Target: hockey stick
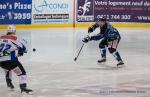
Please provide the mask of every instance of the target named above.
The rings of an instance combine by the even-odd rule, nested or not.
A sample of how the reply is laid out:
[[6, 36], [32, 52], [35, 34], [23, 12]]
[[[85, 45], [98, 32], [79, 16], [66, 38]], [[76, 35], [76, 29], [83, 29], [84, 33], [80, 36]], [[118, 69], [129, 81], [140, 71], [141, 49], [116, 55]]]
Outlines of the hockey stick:
[[85, 43], [83, 43], [77, 55], [74, 59], [75, 62], [78, 58], [82, 50]]
[[[85, 44], [86, 43], [83, 43], [77, 55], [74, 59], [75, 62], [78, 58]], [[86, 36], [89, 36], [89, 32], [88, 35]]]

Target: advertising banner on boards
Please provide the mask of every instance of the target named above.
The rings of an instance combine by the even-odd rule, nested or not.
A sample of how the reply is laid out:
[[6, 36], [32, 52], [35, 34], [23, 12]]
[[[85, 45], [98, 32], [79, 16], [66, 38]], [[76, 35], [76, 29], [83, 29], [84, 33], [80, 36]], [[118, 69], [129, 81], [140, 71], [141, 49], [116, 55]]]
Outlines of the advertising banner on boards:
[[0, 24], [31, 24], [31, 14], [32, 4], [32, 0], [0, 0]]
[[33, 0], [32, 7], [33, 5], [32, 13], [33, 11], [32, 16], [32, 23], [35, 24], [42, 24], [57, 23], [70, 23], [71, 21], [70, 16], [71, 18], [70, 14], [71, 10], [70, 5], [71, 7], [71, 3], [69, 1], [71, 0]]
[[92, 22], [98, 18], [99, 17], [104, 16], [108, 18], [110, 22], [133, 22], [146, 23], [150, 23], [150, 1], [148, 0], [77, 0], [77, 22]]

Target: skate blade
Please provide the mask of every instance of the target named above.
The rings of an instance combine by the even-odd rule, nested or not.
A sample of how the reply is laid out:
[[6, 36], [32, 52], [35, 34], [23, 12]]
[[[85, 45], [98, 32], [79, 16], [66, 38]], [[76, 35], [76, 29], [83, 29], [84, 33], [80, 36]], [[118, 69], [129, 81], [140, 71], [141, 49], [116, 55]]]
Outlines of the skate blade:
[[32, 92], [27, 93], [25, 92], [20, 93], [24, 96], [27, 95], [33, 95], [33, 92]]
[[124, 65], [118, 65], [117, 68], [124, 68], [126, 66]]

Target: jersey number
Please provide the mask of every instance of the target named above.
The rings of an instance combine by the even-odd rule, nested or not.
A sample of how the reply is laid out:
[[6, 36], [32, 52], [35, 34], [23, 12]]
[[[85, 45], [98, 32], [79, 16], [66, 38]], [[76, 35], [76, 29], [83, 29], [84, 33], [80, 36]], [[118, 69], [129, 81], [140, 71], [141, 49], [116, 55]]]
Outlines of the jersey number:
[[3, 43], [1, 44], [0, 45], [0, 52], [4, 52], [9, 50], [11, 47], [11, 46], [12, 45]]
[[12, 47], [10, 46], [12, 45], [3, 43], [1, 44], [0, 45], [0, 50], [1, 54], [0, 52], [0, 57], [9, 55], [8, 50]]

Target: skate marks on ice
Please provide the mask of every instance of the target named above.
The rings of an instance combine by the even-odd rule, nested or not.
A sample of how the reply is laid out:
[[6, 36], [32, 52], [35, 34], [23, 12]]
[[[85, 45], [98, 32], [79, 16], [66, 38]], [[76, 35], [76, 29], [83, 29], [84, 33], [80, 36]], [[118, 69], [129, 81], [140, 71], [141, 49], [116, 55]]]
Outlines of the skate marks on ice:
[[[149, 45], [150, 37], [149, 39], [150, 34], [147, 30], [143, 32], [143, 29], [137, 33], [137, 31], [133, 30], [126, 30], [121, 29], [121, 33], [123, 37], [120, 46], [121, 53], [124, 58], [126, 67], [124, 68], [116, 68], [116, 64], [110, 63], [114, 61], [112, 57], [108, 57], [109, 61], [105, 64], [96, 64], [96, 58], [100, 55], [96, 53], [99, 52], [98, 47], [93, 48], [93, 43], [89, 44], [84, 48], [79, 60], [78, 60], [76, 64], [70, 62], [74, 57], [73, 55], [74, 51], [74, 47], [72, 41], [74, 40], [74, 44], [79, 45], [79, 47], [77, 45], [77, 49], [80, 47], [81, 37], [80, 39], [82, 33], [75, 33], [79, 36], [75, 39], [70, 30], [65, 31], [55, 30], [49, 29], [51, 30], [34, 31], [34, 30], [30, 32], [37, 32], [32, 34], [32, 46], [38, 48], [36, 52], [31, 55], [32, 60], [36, 60], [36, 63], [29, 63], [29, 65], [25, 65], [27, 72], [29, 76], [29, 86], [34, 90], [34, 94], [28, 97], [150, 97], [150, 92], [149, 94], [150, 86], [150, 82], [149, 75], [150, 77], [149, 69], [150, 65], [149, 56]], [[0, 97], [22, 97], [22, 96], [18, 87], [15, 91], [8, 91], [5, 85], [5, 80], [2, 76], [0, 85], [2, 89], [0, 91]], [[80, 28], [78, 32], [84, 32], [87, 30]], [[141, 36], [140, 32], [147, 33]], [[125, 90], [130, 91], [126, 93]], [[42, 48], [40, 45], [42, 42]], [[40, 40], [42, 36], [42, 40]], [[55, 39], [60, 38], [57, 40]], [[51, 33], [48, 32], [51, 31]]]
[[114, 66], [107, 65], [105, 64], [106, 65], [98, 64], [98, 67], [94, 67], [84, 68], [87, 70], [115, 70], [122, 69]]
[[[139, 81], [127, 82], [114, 85], [110, 84], [112, 85], [108, 84], [104, 85], [96, 84], [84, 86], [84, 85], [74, 88], [63, 87], [57, 88], [41, 89], [41, 91], [37, 91], [36, 96], [34, 97], [149, 97], [150, 93], [149, 89], [150, 89], [147, 85], [150, 85], [150, 83], [145, 84], [142, 82], [145, 80], [141, 80], [141, 82]], [[150, 82], [150, 80], [148, 81]]]
[[[150, 93], [149, 88], [150, 90], [150, 87], [145, 87], [147, 86], [142, 83], [141, 84], [140, 86], [139, 83], [127, 83], [129, 82], [125, 83], [117, 84], [116, 86], [108, 85], [97, 85], [99, 84], [95, 85], [88, 86], [77, 88], [79, 89], [73, 89], [70, 93], [75, 95], [79, 95], [79, 97], [105, 97], [103, 96], [108, 97], [149, 97]], [[129, 84], [129, 86], [127, 85], [125, 84]], [[136, 86], [133, 85], [136, 84]]]
[[[150, 76], [150, 74], [144, 75], [146, 74], [140, 74], [138, 75], [132, 74], [128, 75], [121, 75], [120, 77], [117, 75], [115, 75], [119, 77], [120, 78], [116, 78], [116, 81], [113, 81], [112, 79], [112, 83], [104, 83], [106, 82], [97, 84], [82, 85], [76, 88], [71, 90], [70, 93], [71, 94], [78, 95], [80, 97], [150, 97], [150, 79], [148, 78], [143, 78], [140, 76]], [[122, 80], [122, 82], [120, 81], [118, 80]]]
[[[39, 83], [34, 84], [33, 87], [40, 87], [40, 89], [33, 89], [35, 90], [34, 95], [35, 93], [34, 97], [105, 97], [145, 97], [150, 95], [150, 79], [141, 76], [150, 76], [150, 74], [144, 74], [138, 73], [140, 74], [130, 73], [126, 73], [127, 71], [125, 70], [121, 72], [121, 68], [119, 71], [113, 70], [116, 72], [112, 72], [111, 70], [106, 71], [101, 70], [101, 71], [90, 70], [90, 72], [86, 67], [85, 69], [77, 67], [74, 67], [79, 69], [81, 69], [76, 71], [68, 65], [64, 65], [62, 66], [68, 67], [72, 70], [67, 69], [63, 70], [65, 69], [61, 67], [56, 68], [54, 67], [52, 68], [56, 71], [51, 70], [51, 72], [47, 72], [46, 74], [45, 70], [43, 73], [45, 73], [45, 76], [42, 76], [41, 79], [45, 79], [43, 78], [46, 77], [50, 79], [44, 80], [44, 82], [41, 86]], [[68, 77], [67, 78], [68, 74], [69, 72], [69, 75], [73, 75], [75, 77]], [[64, 77], [62, 76], [67, 77], [65, 79], [64, 79], [60, 77]], [[34, 75], [37, 77], [37, 74]], [[39, 82], [42, 82], [40, 79]], [[90, 67], [91, 69], [91, 66], [87, 66]], [[34, 77], [31, 78], [35, 79]], [[104, 81], [109, 80], [106, 82]], [[96, 79], [91, 79], [94, 78]], [[31, 81], [34, 82], [36, 81]], [[94, 75], [95, 73], [95, 77]], [[54, 84], [55, 82], [55, 86]]]
[[18, 89], [20, 88], [17, 88], [12, 90], [7, 88], [3, 88], [2, 90], [1, 88], [0, 95], [1, 93], [0, 97], [34, 97], [34, 94], [30, 94], [20, 93], [22, 92]]
[[7, 92], [7, 96], [5, 95], [2, 96], [7, 97], [149, 97], [150, 93], [150, 80], [138, 80], [136, 81], [126, 82], [122, 83], [114, 84], [116, 85], [108, 84], [102, 85], [98, 84], [84, 85], [84, 84], [81, 86], [69, 87], [49, 88], [51, 87], [47, 88], [35, 89], [34, 95], [23, 95], [19, 92], [21, 91], [11, 91], [5, 90], [2, 92]]
[[110, 71], [113, 71], [121, 69], [121, 70], [124, 69], [125, 71], [126, 67], [125, 65], [122, 67], [117, 67], [117, 66], [113, 64], [103, 63], [96, 63], [98, 64], [94, 64], [93, 67], [87, 67], [86, 69], [86, 67], [83, 69], [90, 70], [95, 70], [100, 71], [101, 70], [106, 71], [104, 70], [108, 71], [106, 70]]
[[98, 69], [101, 70], [116, 70], [125, 68], [126, 67], [121, 68], [117, 67], [117, 66], [105, 63], [97, 63], [98, 67], [99, 65]]

